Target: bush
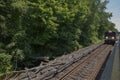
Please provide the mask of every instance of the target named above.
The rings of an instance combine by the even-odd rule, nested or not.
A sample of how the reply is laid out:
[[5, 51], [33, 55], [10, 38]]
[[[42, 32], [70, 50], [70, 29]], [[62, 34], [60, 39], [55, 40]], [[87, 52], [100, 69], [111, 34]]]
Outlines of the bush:
[[4, 53], [0, 53], [0, 73], [4, 73], [11, 70], [12, 66], [11, 64], [11, 60], [12, 56]]

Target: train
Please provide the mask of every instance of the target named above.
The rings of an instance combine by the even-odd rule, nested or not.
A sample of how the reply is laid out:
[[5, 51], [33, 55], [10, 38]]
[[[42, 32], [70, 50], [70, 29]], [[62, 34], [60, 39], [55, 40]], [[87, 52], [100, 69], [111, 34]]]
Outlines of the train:
[[104, 35], [105, 38], [104, 43], [106, 44], [110, 44], [114, 45], [117, 39], [116, 38], [116, 32], [112, 31], [106, 31]]

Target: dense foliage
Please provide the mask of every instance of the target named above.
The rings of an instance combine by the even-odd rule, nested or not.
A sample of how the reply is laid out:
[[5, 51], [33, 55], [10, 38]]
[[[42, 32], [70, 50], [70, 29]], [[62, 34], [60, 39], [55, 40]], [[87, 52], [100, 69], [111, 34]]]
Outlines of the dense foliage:
[[110, 17], [112, 17], [112, 14], [105, 11], [106, 9], [106, 5], [108, 2], [107, 0], [103, 1], [99, 0], [0, 0], [0, 72], [2, 73], [11, 70], [18, 69], [20, 68], [16, 65], [20, 62], [25, 62], [20, 65], [28, 66], [29, 68], [30, 64], [33, 64], [29, 61], [29, 57], [44, 56], [56, 56], [64, 54], [62, 53], [67, 53], [80, 48], [84, 46], [87, 46], [98, 42], [103, 39], [103, 35], [105, 31], [110, 29], [115, 30], [114, 25], [113, 23], [109, 21]]

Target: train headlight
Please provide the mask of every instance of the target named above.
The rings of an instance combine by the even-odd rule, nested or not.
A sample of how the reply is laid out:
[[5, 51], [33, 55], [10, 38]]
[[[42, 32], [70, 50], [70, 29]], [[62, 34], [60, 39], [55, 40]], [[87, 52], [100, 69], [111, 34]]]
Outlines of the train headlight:
[[108, 36], [104, 37], [107, 39], [108, 39]]
[[112, 37], [112, 39], [115, 39], [115, 37]]

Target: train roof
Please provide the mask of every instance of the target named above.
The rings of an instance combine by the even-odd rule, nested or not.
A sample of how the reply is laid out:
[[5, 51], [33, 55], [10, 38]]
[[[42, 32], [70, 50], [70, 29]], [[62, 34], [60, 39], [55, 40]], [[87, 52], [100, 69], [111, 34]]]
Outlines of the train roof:
[[107, 31], [104, 33], [115, 33], [117, 32], [111, 31]]

